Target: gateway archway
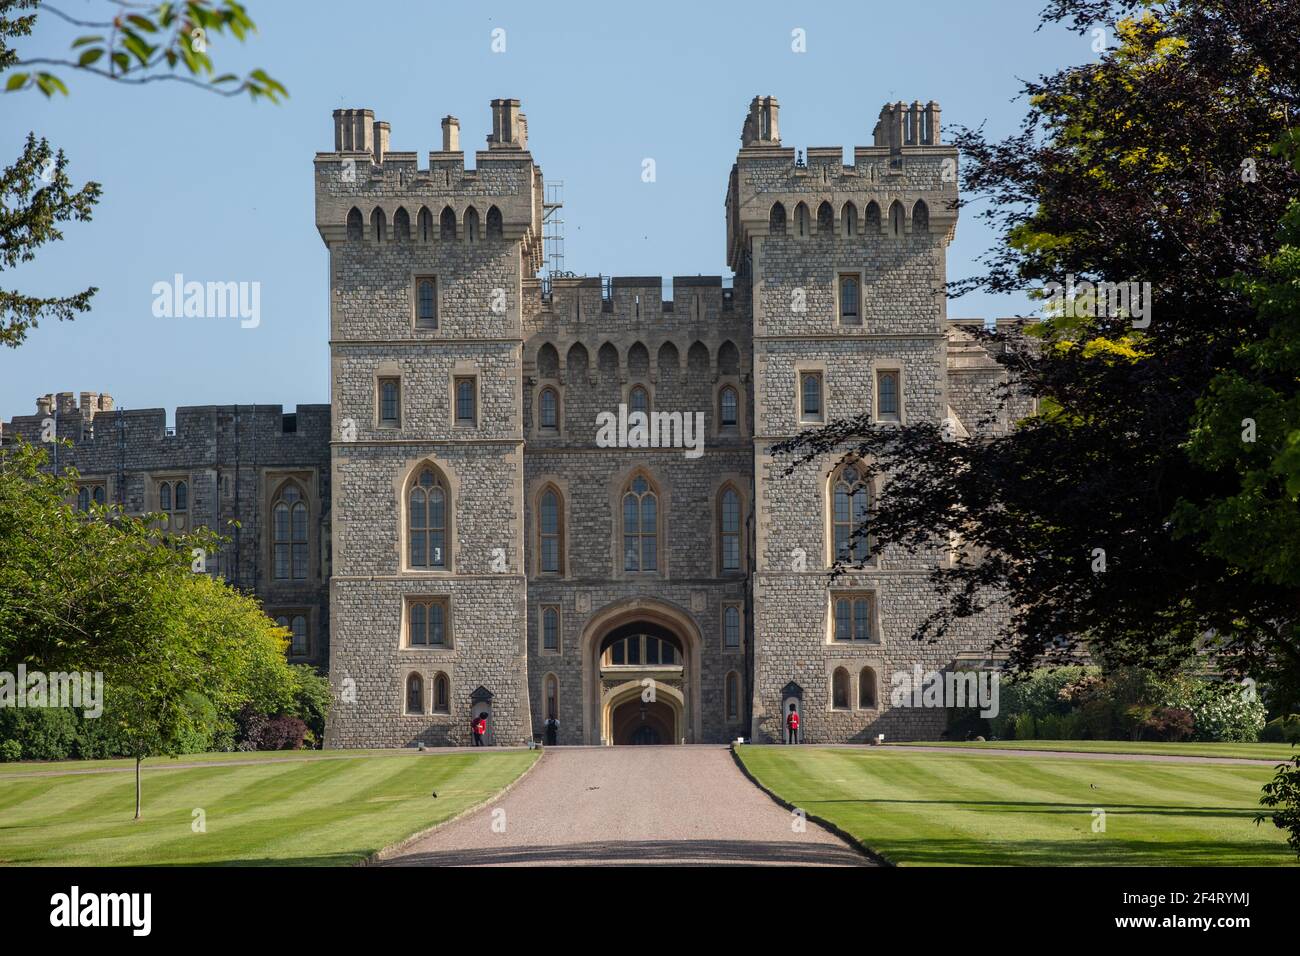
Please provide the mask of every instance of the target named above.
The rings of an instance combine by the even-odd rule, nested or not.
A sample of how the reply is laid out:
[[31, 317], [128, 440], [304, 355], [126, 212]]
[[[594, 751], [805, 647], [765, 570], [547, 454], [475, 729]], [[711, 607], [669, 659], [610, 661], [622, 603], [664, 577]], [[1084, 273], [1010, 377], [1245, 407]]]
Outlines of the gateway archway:
[[609, 606], [593, 616], [583, 633], [583, 686], [585, 702], [585, 737], [587, 744], [624, 745], [693, 742], [700, 739], [698, 684], [700, 645], [698, 630], [692, 618], [684, 611], [664, 601], [638, 599]]

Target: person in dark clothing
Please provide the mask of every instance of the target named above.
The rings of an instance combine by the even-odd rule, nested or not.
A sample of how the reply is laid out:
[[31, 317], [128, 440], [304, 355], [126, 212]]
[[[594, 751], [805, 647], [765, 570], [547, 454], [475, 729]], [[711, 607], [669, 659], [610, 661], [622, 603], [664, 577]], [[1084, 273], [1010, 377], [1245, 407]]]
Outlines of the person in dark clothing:
[[557, 744], [559, 720], [553, 715], [546, 720], [546, 732], [545, 741], [548, 746], [553, 746]]
[[787, 738], [787, 744], [794, 744], [798, 743], [798, 735], [800, 719], [795, 702], [789, 705], [789, 712], [786, 719], [788, 733]]
[[487, 727], [487, 716], [486, 712], [482, 712], [472, 721], [473, 739], [473, 746], [484, 746], [484, 739]]

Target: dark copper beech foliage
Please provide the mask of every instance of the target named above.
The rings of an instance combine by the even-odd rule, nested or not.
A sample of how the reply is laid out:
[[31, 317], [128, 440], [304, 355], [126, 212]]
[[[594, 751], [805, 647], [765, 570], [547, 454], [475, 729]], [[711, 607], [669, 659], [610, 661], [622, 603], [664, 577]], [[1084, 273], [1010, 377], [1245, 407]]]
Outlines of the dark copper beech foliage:
[[[1300, 0], [1207, 0], [1145, 4], [1132, 0], [1054, 0], [1043, 13], [1043, 24], [1061, 23], [1080, 33], [1080, 63], [1023, 85], [1028, 112], [1017, 134], [992, 142], [977, 128], [957, 131], [966, 198], [1002, 237], [977, 274], [949, 284], [954, 296], [976, 289], [1002, 293], [1042, 287], [1069, 274], [1085, 280], [1151, 282], [1154, 309], [1149, 327], [1136, 331], [1126, 317], [1026, 323], [1018, 330], [980, 335], [1019, 388], [1038, 400], [1039, 413], [1002, 435], [990, 434], [991, 421], [967, 423], [972, 440], [944, 442], [937, 424], [873, 425], [865, 415], [799, 435], [777, 447], [793, 468], [825, 467], [845, 453], [864, 455], [885, 484], [869, 518], [873, 547], [933, 545], [955, 532], [982, 558], [932, 571], [943, 600], [913, 636], [927, 641], [988, 606], [1005, 603], [1010, 623], [998, 639], [1016, 671], [1063, 658], [1081, 643], [1105, 661], [1169, 669], [1204, 647], [1225, 672], [1255, 677], [1292, 702], [1296, 697], [1300, 588], [1277, 583], [1218, 556], [1172, 515], [1236, 492], [1236, 472], [1199, 465], [1186, 448], [1197, 405], [1215, 374], [1244, 367], [1238, 349], [1267, 336], [1270, 326], [1241, 287], [1279, 247], [1278, 225], [1300, 188], [1290, 136], [1300, 110]], [[1096, 25], [1109, 25], [1112, 50], [1092, 55], [1088, 35]], [[1094, 571], [1094, 548], [1106, 551], [1106, 571]], [[1247, 159], [1254, 161], [1254, 181], [1242, 171]], [[1117, 19], [1136, 18], [1116, 33]]]

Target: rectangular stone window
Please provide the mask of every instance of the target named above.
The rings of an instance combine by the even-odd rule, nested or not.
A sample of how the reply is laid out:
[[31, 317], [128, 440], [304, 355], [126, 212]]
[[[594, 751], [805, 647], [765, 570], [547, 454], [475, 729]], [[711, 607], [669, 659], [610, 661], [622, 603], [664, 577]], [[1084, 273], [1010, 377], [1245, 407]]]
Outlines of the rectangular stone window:
[[453, 383], [454, 419], [456, 426], [471, 427], [477, 425], [477, 379], [473, 376], [456, 376]]
[[723, 641], [724, 650], [731, 651], [738, 651], [741, 647], [742, 640], [741, 609], [739, 604], [724, 604], [722, 611]]
[[832, 595], [833, 626], [832, 637], [835, 642], [849, 642], [874, 641], [874, 594], [837, 592]]
[[800, 398], [799, 396], [800, 417], [801, 421], [810, 422], [820, 422], [824, 420], [824, 412], [823, 377], [821, 372], [801, 372], [799, 376]]
[[448, 600], [443, 597], [409, 597], [406, 603], [406, 639], [405, 646], [412, 648], [446, 648], [451, 646], [450, 629], [450, 609]]
[[290, 632], [290, 642], [288, 653], [289, 658], [304, 658], [310, 656], [312, 644], [309, 625], [310, 617], [306, 610], [292, 610], [281, 612], [275, 619], [277, 624]]
[[438, 297], [437, 280], [435, 276], [422, 275], [415, 278], [414, 287], [415, 325], [416, 329], [438, 329]]
[[857, 273], [839, 274], [838, 281], [838, 296], [839, 318], [840, 324], [854, 326], [861, 325], [862, 321], [861, 300], [861, 280]]
[[394, 377], [385, 377], [378, 380], [379, 408], [379, 424], [383, 427], [400, 427], [401, 393], [400, 378]]
[[876, 416], [878, 420], [897, 422], [901, 420], [900, 372], [895, 369], [876, 371]]

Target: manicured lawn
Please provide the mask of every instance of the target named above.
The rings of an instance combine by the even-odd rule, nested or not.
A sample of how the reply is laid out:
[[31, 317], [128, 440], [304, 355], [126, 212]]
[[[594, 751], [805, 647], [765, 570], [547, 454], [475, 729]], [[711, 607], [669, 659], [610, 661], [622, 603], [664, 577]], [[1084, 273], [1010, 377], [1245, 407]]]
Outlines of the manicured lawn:
[[[392, 749], [319, 751], [311, 750], [289, 751], [214, 752], [183, 755], [175, 758], [167, 757], [150, 758], [143, 763], [145, 772], [194, 763], [223, 763], [230, 762], [328, 759], [332, 757], [345, 757], [376, 754], [417, 754], [415, 749], [396, 750]], [[134, 769], [134, 761], [130, 759], [112, 758], [106, 759], [51, 761], [23, 761], [0, 764], [0, 777], [11, 775], [27, 775], [39, 773], [112, 769]]]
[[[305, 760], [265, 759], [250, 765], [222, 765], [226, 760], [211, 760], [212, 765], [186, 769], [161, 767], [143, 774], [144, 818], [134, 821], [134, 773], [71, 774], [56, 776], [5, 775], [0, 786], [0, 864], [107, 865], [213, 864], [340, 865], [355, 862], [384, 847], [490, 798], [531, 766], [540, 754], [524, 750], [486, 753], [346, 755], [328, 751]], [[206, 832], [193, 832], [195, 809], [205, 812]], [[27, 765], [28, 769], [48, 769], [49, 765]]]
[[[891, 751], [888, 747], [858, 750], [814, 747], [737, 747], [741, 760], [759, 781], [791, 804], [835, 824], [890, 861], [903, 865], [1283, 865], [1297, 862], [1281, 831], [1270, 823], [1253, 824], [1261, 786], [1273, 776], [1271, 768], [1232, 764], [1154, 762]], [[1105, 832], [1093, 832], [1095, 809], [1105, 810]]]
[[1286, 743], [1178, 743], [1072, 740], [1008, 740], [987, 742], [956, 742], [934, 741], [899, 743], [903, 746], [954, 747], [981, 750], [1008, 749], [1099, 753], [1173, 755], [1244, 758], [1283, 761], [1299, 752]]

